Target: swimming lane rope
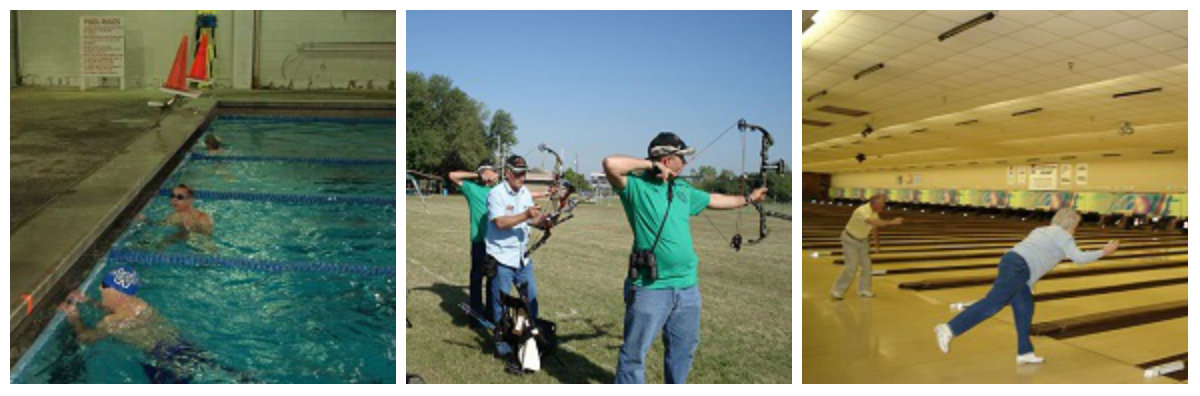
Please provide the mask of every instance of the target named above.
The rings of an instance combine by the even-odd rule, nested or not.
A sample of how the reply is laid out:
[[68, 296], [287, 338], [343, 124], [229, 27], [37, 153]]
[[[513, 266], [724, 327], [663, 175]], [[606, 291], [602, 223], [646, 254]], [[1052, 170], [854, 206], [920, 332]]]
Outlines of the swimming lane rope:
[[387, 277], [396, 275], [396, 267], [392, 265], [371, 265], [319, 262], [263, 260], [183, 254], [149, 252], [124, 249], [113, 249], [108, 253], [107, 258], [114, 261], [147, 265], [198, 267], [223, 267], [243, 269], [264, 272], [311, 272], [337, 274], [349, 274]]
[[[345, 203], [395, 206], [395, 196], [366, 196], [332, 195], [281, 194], [271, 193], [235, 192], [194, 190], [194, 196], [199, 199], [214, 200], [231, 200], [294, 203]], [[171, 189], [159, 189], [159, 196], [170, 196], [172, 193]]]
[[222, 115], [217, 117], [216, 122], [237, 123], [267, 123], [290, 122], [322, 122], [352, 124], [387, 124], [396, 125], [396, 119], [389, 117], [318, 117], [258, 115]]
[[292, 162], [322, 164], [337, 165], [395, 165], [395, 159], [368, 159], [346, 158], [320, 158], [298, 157], [266, 156], [215, 156], [194, 152], [189, 155], [190, 160], [215, 161], [228, 161], [265, 162]]

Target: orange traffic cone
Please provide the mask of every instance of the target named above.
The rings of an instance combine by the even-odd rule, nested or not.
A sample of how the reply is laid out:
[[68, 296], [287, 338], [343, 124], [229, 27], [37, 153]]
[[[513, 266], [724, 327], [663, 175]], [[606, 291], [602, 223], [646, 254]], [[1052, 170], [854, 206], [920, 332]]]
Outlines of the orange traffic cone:
[[202, 35], [188, 78], [186, 82], [193, 83], [199, 83], [206, 84], [210, 83], [208, 73], [208, 45], [209, 39], [207, 33]]
[[187, 37], [185, 34], [183, 37], [172, 67], [167, 79], [159, 90], [172, 94], [186, 96], [194, 98], [199, 96], [199, 92], [194, 92], [188, 91], [185, 73], [187, 57]]

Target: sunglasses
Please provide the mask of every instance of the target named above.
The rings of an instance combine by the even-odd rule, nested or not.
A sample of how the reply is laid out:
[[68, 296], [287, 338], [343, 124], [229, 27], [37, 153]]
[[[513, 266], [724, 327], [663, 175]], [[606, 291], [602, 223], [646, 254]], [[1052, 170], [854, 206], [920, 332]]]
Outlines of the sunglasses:
[[173, 199], [180, 200], [184, 200], [189, 198], [182, 194], [175, 194], [170, 197]]

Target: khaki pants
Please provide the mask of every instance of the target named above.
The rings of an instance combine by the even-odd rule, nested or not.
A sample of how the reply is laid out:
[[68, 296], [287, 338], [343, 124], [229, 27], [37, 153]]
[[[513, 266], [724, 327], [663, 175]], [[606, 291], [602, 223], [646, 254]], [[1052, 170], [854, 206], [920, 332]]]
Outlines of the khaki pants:
[[832, 290], [833, 295], [842, 296], [853, 279], [856, 269], [859, 273], [858, 289], [860, 293], [871, 292], [871, 279], [872, 273], [869, 252], [870, 247], [867, 241], [854, 239], [847, 232], [843, 231], [841, 238], [843, 253], [844, 267]]

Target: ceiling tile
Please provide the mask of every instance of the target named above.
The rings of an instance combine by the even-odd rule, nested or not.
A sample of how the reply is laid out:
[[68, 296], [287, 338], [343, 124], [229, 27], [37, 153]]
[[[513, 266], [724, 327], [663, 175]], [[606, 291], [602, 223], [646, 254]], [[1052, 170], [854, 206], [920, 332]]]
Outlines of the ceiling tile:
[[1016, 39], [1011, 37], [1001, 37], [990, 42], [986, 46], [989, 48], [995, 48], [1007, 53], [1020, 53], [1034, 48], [1034, 45]]
[[[961, 16], [978, 15], [980, 11], [890, 14], [882, 11], [843, 14], [857, 23], [829, 29], [829, 41], [806, 39], [803, 53], [803, 88], [805, 93], [828, 89], [829, 95], [802, 105], [804, 116], [812, 115], [816, 106], [829, 105], [868, 110], [878, 136], [897, 136], [883, 141], [873, 137], [855, 145], [863, 123], [843, 120], [825, 128], [802, 127], [804, 169], [871, 169], [908, 163], [941, 167], [969, 159], [991, 164], [1004, 157], [1022, 165], [1027, 157], [1078, 155], [1083, 159], [1113, 150], [1149, 150], [1165, 144], [1187, 145], [1187, 68], [1186, 25], [1173, 27], [1170, 13], [1136, 12], [1138, 25], [1127, 22], [1135, 18], [1121, 11], [1001, 11], [996, 19], [946, 42], [938, 42], [935, 35], [968, 19], [950, 20]], [[1139, 134], [1116, 141], [1115, 126], [1123, 120], [1134, 121]], [[1163, 86], [1161, 93], [1112, 100], [1113, 93]], [[888, 67], [860, 81], [852, 80], [853, 73], [882, 60]], [[877, 34], [883, 20], [899, 23], [908, 19], [924, 25], [899, 25], [885, 34]], [[863, 168], [849, 156], [865, 151], [876, 166]], [[1039, 106], [1047, 110], [1030, 116], [1012, 117], [1011, 112]], [[1135, 39], [1127, 38], [1129, 32], [1149, 27], [1151, 34]], [[975, 118], [981, 122], [967, 127], [953, 127], [955, 122]], [[1029, 25], [1002, 36], [1005, 26]], [[913, 135], [907, 132], [928, 127], [929, 133]], [[1070, 150], [1049, 142], [1072, 142]], [[1173, 123], [1182, 127], [1156, 127]], [[812, 117], [833, 120], [843, 117]]]
[[[1101, 66], [1115, 63], [1123, 61], [1124, 59], [1106, 51], [1092, 51], [1087, 53], [1076, 56], [1075, 59], [1083, 62], [1078, 66], [1088, 65]], [[1078, 68], [1082, 69], [1083, 67]]]
[[1124, 44], [1107, 48], [1106, 50], [1124, 59], [1131, 59], [1144, 56], [1148, 56], [1160, 52], [1140, 44], [1132, 42], [1129, 42]]
[[862, 13], [881, 18], [893, 21], [904, 22], [921, 13], [921, 11], [903, 10], [880, 10], [872, 11], [868, 10], [859, 12]]
[[1064, 16], [1058, 16], [1047, 20], [1037, 25], [1039, 27], [1045, 30], [1056, 34], [1063, 37], [1072, 37], [1084, 33], [1093, 29], [1089, 26]]
[[1057, 15], [1049, 11], [1035, 10], [1003, 10], [999, 12], [998, 17], [1002, 18], [1011, 19], [1026, 25], [1035, 25], [1041, 22], [1054, 17]]
[[1036, 27], [1030, 27], [1013, 33], [1008, 36], [1010, 37], [1025, 42], [1038, 47], [1047, 45], [1062, 39], [1057, 35]]
[[1051, 44], [1043, 48], [1064, 55], [1067, 57], [1074, 57], [1086, 53], [1095, 51], [1097, 49], [1075, 40], [1066, 40]]
[[1130, 60], [1128, 61], [1112, 65], [1111, 68], [1127, 75], [1139, 73], [1144, 72], [1149, 70], [1148, 68], [1135, 60]]
[[1137, 40], [1161, 33], [1163, 30], [1137, 19], [1129, 19], [1104, 28], [1103, 29], [1127, 40]]
[[1173, 10], [1171, 11], [1154, 11], [1138, 17], [1139, 19], [1159, 28], [1166, 30], [1171, 30], [1186, 27], [1188, 20], [1187, 11], [1181, 10]]
[[1153, 69], [1162, 69], [1177, 65], [1179, 64], [1179, 61], [1173, 57], [1165, 54], [1157, 54], [1137, 59], [1137, 61]]
[[1090, 26], [1098, 28], [1109, 26], [1130, 18], [1131, 17], [1119, 11], [1097, 10], [1077, 10], [1066, 13], [1065, 16]]
[[1178, 36], [1173, 33], [1165, 33], [1138, 40], [1138, 43], [1159, 51], [1163, 52], [1187, 47], [1187, 40]]
[[1074, 39], [1092, 46], [1094, 47], [1103, 48], [1120, 44], [1125, 42], [1126, 40], [1112, 33], [1102, 30], [1092, 30], [1076, 36], [1075, 35]]
[[1006, 35], [1024, 28], [1028, 25], [1014, 19], [1008, 18], [1004, 18], [1002, 13], [992, 20], [977, 26], [979, 30], [985, 31], [1002, 35]]
[[872, 30], [878, 32], [887, 32], [901, 24], [901, 22], [882, 18], [863, 13], [860, 12], [846, 19], [842, 24], [853, 26], [859, 28]]
[[908, 20], [905, 25], [921, 29], [928, 30], [935, 33], [933, 38], [936, 40], [937, 33], [938, 34], [956, 26], [962, 22], [957, 22], [929, 14], [928, 12], [924, 12]]
[[1047, 48], [1036, 48], [1026, 52], [1021, 56], [1037, 61], [1042, 64], [1059, 61], [1068, 57], [1065, 55], [1051, 50]]
[[[930, 10], [925, 12], [954, 22], [956, 25], [961, 24], [980, 16], [986, 13], [986, 11], [964, 10]], [[984, 23], [991, 23], [989, 21]]]

